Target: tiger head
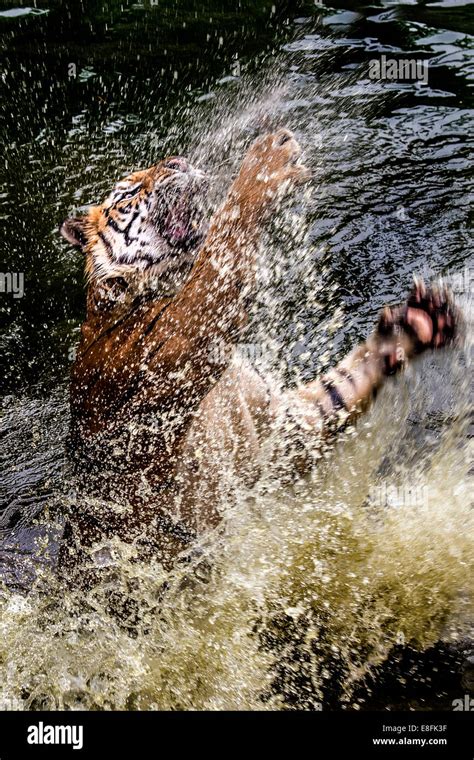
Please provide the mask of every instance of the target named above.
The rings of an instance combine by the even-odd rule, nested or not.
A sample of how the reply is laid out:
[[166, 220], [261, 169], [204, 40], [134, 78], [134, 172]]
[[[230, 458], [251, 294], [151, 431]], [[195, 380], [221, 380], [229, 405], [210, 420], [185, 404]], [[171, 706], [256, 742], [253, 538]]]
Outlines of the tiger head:
[[194, 168], [185, 158], [176, 156], [165, 159], [146, 170], [135, 172], [116, 184], [113, 190], [102, 204], [90, 208], [86, 215], [67, 219], [60, 228], [61, 234], [73, 245], [83, 250], [86, 257], [86, 272], [89, 285], [102, 287], [103, 291], [113, 292], [118, 281], [128, 288], [132, 284], [168, 290], [178, 286], [191, 267], [200, 244], [205, 236], [204, 203], [208, 181], [204, 173]]

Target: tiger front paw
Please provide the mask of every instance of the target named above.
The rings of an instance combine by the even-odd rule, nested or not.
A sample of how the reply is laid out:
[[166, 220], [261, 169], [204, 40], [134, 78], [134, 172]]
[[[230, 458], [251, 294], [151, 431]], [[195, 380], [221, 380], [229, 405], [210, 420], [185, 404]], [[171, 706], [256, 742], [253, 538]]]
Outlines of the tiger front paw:
[[311, 175], [309, 169], [300, 163], [301, 148], [291, 132], [286, 129], [279, 129], [277, 132], [265, 135], [257, 139], [250, 148], [244, 160], [238, 176], [233, 185], [232, 192], [247, 209], [251, 208], [261, 211], [281, 192], [283, 192], [292, 185], [301, 183], [309, 180]]
[[428, 349], [438, 349], [454, 343], [459, 334], [462, 321], [461, 313], [455, 305], [450, 292], [446, 287], [426, 286], [422, 280], [415, 280], [415, 284], [405, 303], [393, 308], [387, 307], [383, 310], [375, 333], [384, 347], [384, 355], [387, 373], [391, 374], [403, 364], [405, 359], [415, 356]]

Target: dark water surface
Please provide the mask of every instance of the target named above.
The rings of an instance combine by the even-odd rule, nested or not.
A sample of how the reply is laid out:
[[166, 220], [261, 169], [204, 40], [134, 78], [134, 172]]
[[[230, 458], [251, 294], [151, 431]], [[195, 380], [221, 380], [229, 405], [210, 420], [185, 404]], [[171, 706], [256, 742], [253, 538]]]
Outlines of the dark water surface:
[[[213, 175], [213, 200], [220, 200], [250, 140], [262, 130], [282, 123], [295, 131], [314, 174], [313, 185], [290, 204], [268, 235], [260, 293], [249, 340], [263, 348], [259, 360], [287, 381], [308, 378], [366, 334], [382, 304], [403, 299], [414, 273], [451, 278], [468, 314], [473, 262], [469, 215], [471, 202], [474, 54], [474, 4], [448, 1], [429, 4], [270, 2], [37, 2], [34, 8], [0, 0], [0, 32], [2, 40], [0, 203], [0, 272], [24, 275], [24, 296], [0, 292], [0, 373], [2, 412], [0, 419], [0, 528], [2, 573], [17, 592], [29, 585], [32, 573], [22, 558], [35, 554], [40, 539], [43, 559], [51, 551], [43, 528], [31, 527], [31, 518], [46, 507], [53, 516], [69, 497], [63, 451], [68, 422], [67, 378], [84, 312], [83, 261], [57, 235], [63, 218], [102, 199], [117, 178], [175, 152], [189, 155]], [[348, 664], [344, 682], [348, 694], [369, 660], [374, 667], [392, 650], [383, 637], [423, 648], [440, 638], [455, 642], [471, 635], [467, 606], [472, 556], [467, 444], [470, 338], [467, 351], [424, 362], [423, 381], [415, 371], [390, 391], [371, 419], [372, 433], [353, 443], [316, 495], [275, 498], [271, 505], [257, 499], [259, 512], [272, 515], [272, 537], [260, 523], [238, 523], [224, 556], [220, 587], [179, 620], [170, 612], [138, 652], [120, 630], [110, 638], [105, 617], [97, 617], [94, 632], [111, 662], [109, 680], [102, 674], [83, 620], [72, 634], [70, 620], [54, 619], [61, 644], [57, 668], [46, 677], [50, 641], [41, 634], [41, 611], [23, 608], [22, 596], [5, 592], [0, 613], [5, 643], [0, 645], [0, 663], [15, 660], [4, 683], [5, 699], [14, 706], [175, 707], [256, 707], [269, 686], [272, 659], [248, 641], [256, 622], [248, 610], [280, 597], [282, 582], [288, 591], [286, 616], [307, 632], [317, 599], [328, 600], [341, 614], [324, 623], [327, 641], [296, 667], [300, 681], [295, 685], [283, 670], [276, 675], [280, 690], [306, 689], [308, 707], [321, 698], [330, 649]], [[418, 485], [422, 476], [431, 494], [419, 513], [392, 512], [370, 552], [359, 541], [365, 517], [352, 535], [348, 520], [386, 473]], [[426, 62], [429, 82], [371, 79], [371, 60], [386, 58], [418, 58]], [[308, 499], [330, 510], [333, 539], [317, 524], [288, 527], [288, 505], [307, 506]], [[303, 535], [312, 537], [311, 561], [331, 548], [336, 566], [346, 556], [343, 575], [328, 582], [302, 561]], [[25, 690], [16, 663], [42, 646], [42, 666], [28, 664]], [[211, 673], [206, 647], [222, 641], [229, 651]], [[86, 651], [92, 660], [86, 672], [75, 672]], [[442, 695], [429, 693], [425, 706], [444, 704]], [[246, 556], [237, 551], [237, 536], [245, 536]], [[212, 635], [202, 620], [217, 619]], [[405, 586], [412, 596], [412, 608], [403, 595]], [[168, 661], [156, 663], [166, 648]]]

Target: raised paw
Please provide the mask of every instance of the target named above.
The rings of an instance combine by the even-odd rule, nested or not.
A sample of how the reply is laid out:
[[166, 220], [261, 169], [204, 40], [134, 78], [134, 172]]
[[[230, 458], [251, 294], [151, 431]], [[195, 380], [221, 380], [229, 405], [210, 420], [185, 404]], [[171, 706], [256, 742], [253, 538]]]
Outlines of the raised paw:
[[258, 206], [261, 203], [266, 206], [270, 199], [276, 196], [280, 189], [310, 180], [311, 172], [300, 162], [301, 148], [291, 132], [285, 129], [280, 129], [276, 132], [259, 137], [251, 146], [244, 160], [239, 174], [234, 183], [232, 190], [234, 195], [238, 195], [243, 203], [247, 201]]
[[415, 342], [414, 349], [418, 353], [428, 348], [436, 349], [450, 344], [455, 340], [458, 330], [460, 319], [460, 314], [453, 301], [450, 291], [446, 288], [440, 288], [436, 286], [426, 287], [422, 280], [416, 280], [400, 319], [400, 327], [413, 336]]
[[407, 299], [406, 303], [393, 308], [385, 307], [380, 318], [376, 334], [383, 340], [396, 343], [396, 349], [386, 351], [387, 372], [392, 373], [400, 366], [404, 359], [418, 354], [427, 349], [438, 349], [453, 343], [458, 335], [461, 322], [461, 315], [454, 303], [448, 288], [434, 286], [426, 286], [423, 281], [417, 279]]

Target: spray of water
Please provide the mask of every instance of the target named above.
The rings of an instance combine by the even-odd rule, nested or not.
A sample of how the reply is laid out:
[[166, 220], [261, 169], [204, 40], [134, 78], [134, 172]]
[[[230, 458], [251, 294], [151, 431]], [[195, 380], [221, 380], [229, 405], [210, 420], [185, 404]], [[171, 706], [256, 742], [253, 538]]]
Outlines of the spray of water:
[[[468, 592], [474, 569], [469, 451], [466, 426], [469, 391], [460, 351], [429, 357], [385, 388], [372, 411], [331, 450], [324, 454], [311, 478], [291, 485], [278, 484], [262, 460], [263, 476], [253, 490], [234, 483], [235, 504], [222, 506], [223, 522], [168, 576], [158, 565], [134, 562], [133, 547], [116, 544], [115, 560], [101, 585], [86, 596], [63, 590], [46, 563], [28, 596], [5, 587], [0, 593], [0, 706], [30, 709], [247, 709], [326, 705], [336, 693], [339, 704], [360, 707], [360, 683], [399, 644], [422, 649], [441, 639], [454, 642], [471, 636], [472, 598]], [[345, 202], [339, 212], [334, 203], [352, 189], [347, 167], [364, 165], [364, 153], [354, 153], [354, 134], [359, 142], [367, 130], [363, 117], [370, 105], [354, 102], [351, 86], [341, 90], [334, 80], [327, 88], [304, 77], [284, 80], [273, 71], [259, 93], [244, 85], [190, 110], [187, 121], [204, 125], [185, 146], [195, 162], [211, 168], [217, 202], [237, 166], [244, 147], [257, 130], [283, 122], [296, 130], [316, 175], [311, 191], [289, 204], [270, 232], [262, 253], [260, 293], [248, 343], [265, 347], [252, 358], [279, 385], [311, 376], [325, 367], [341, 349], [347, 331], [353, 336], [361, 329], [350, 320], [333, 267], [340, 240], [358, 225]], [[365, 318], [379, 307], [377, 303], [361, 310]], [[385, 241], [390, 253], [392, 231], [387, 227]], [[172, 138], [183, 145], [184, 133]], [[144, 153], [157, 151], [148, 142]]]

